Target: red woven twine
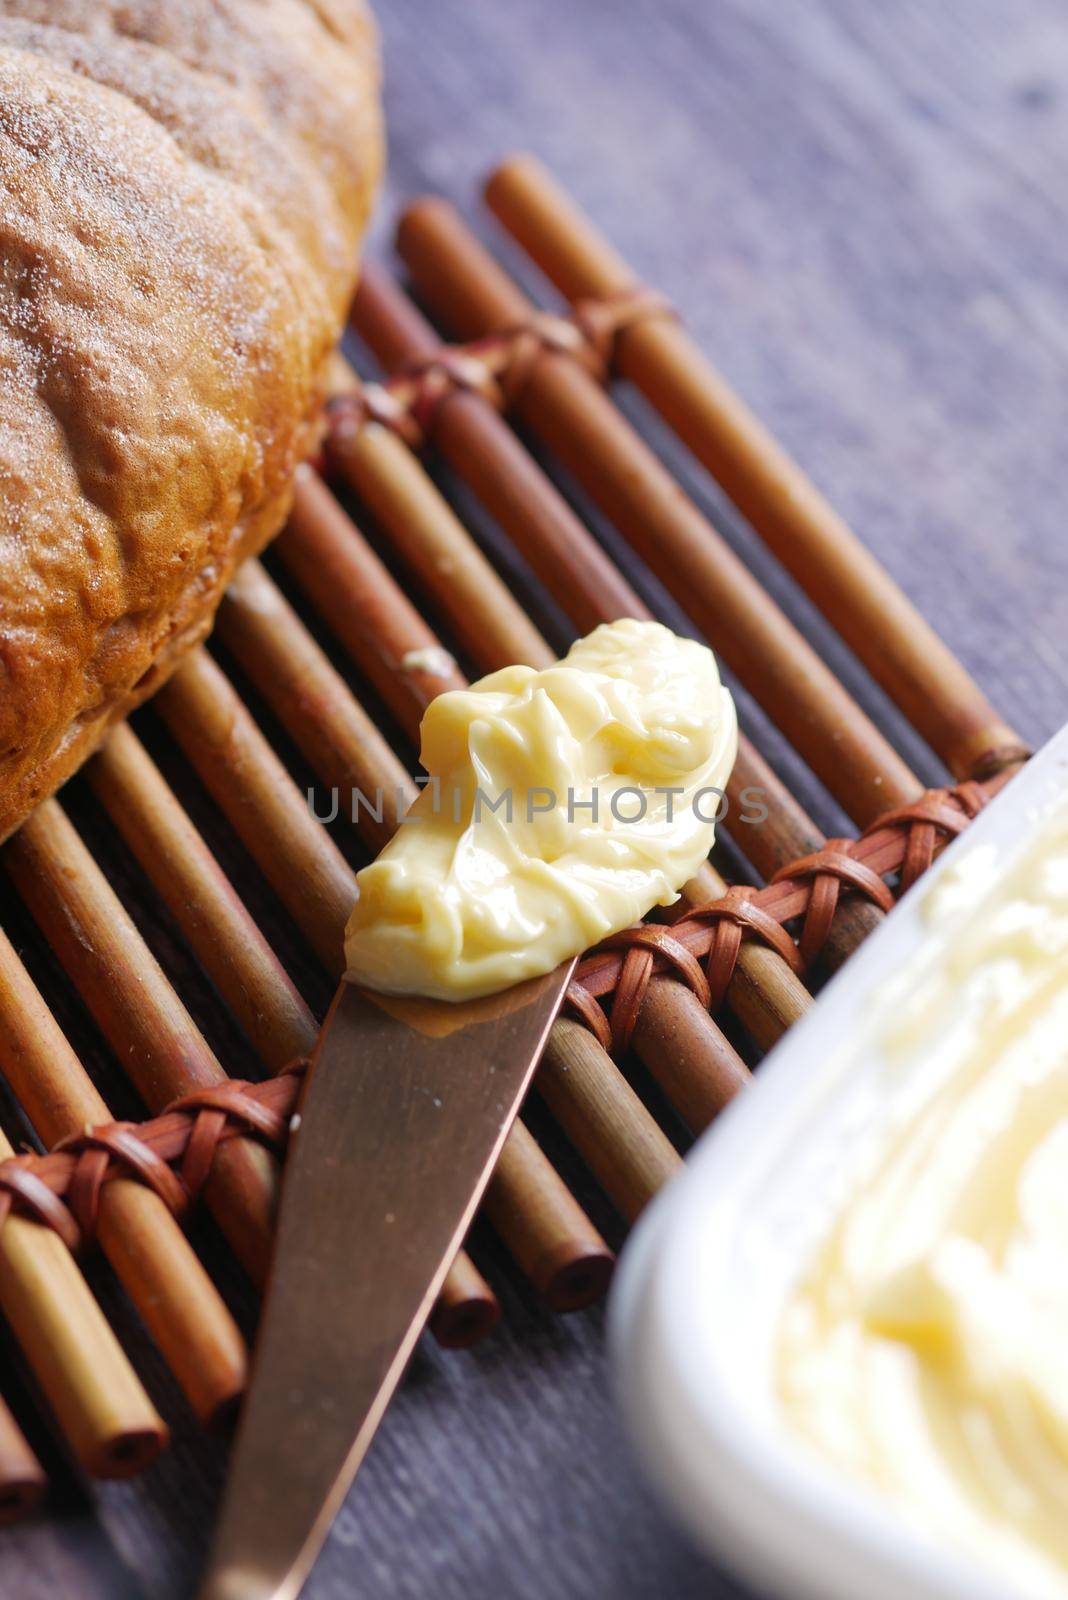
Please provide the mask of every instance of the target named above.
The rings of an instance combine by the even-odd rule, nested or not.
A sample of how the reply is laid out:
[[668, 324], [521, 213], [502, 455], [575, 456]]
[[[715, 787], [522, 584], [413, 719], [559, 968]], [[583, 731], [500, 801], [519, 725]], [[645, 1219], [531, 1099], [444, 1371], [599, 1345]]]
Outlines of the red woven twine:
[[143, 1123], [118, 1122], [92, 1127], [62, 1142], [46, 1155], [25, 1154], [0, 1162], [0, 1226], [13, 1209], [53, 1228], [73, 1251], [95, 1238], [103, 1186], [117, 1179], [135, 1179], [153, 1190], [180, 1221], [184, 1220], [204, 1189], [220, 1145], [234, 1138], [252, 1136], [280, 1154], [284, 1150], [307, 1062], [297, 1061], [263, 1084], [230, 1079], [179, 1098], [161, 1115]]
[[[785, 867], [764, 887], [733, 886], [719, 899], [687, 911], [683, 918], [668, 926], [646, 923], [612, 936], [582, 960], [564, 1003], [616, 1057], [627, 1050], [652, 978], [665, 974], [687, 984], [703, 1006], [714, 1012], [720, 1007], [733, 977], [743, 939], [755, 940], [774, 950], [800, 976], [810, 969], [824, 948], [843, 894], [857, 896], [885, 912], [893, 906], [894, 894], [884, 878], [897, 875], [897, 893], [904, 893], [929, 867], [937, 851], [963, 831], [1004, 779], [984, 785], [974, 781], [928, 791], [915, 801], [880, 817], [859, 840], [829, 839], [821, 849]], [[786, 928], [795, 924], [796, 940]]]
[[673, 307], [662, 295], [642, 285], [607, 297], [577, 302], [568, 315], [537, 311], [515, 327], [463, 345], [444, 346], [427, 360], [406, 366], [382, 383], [361, 383], [328, 401], [332, 448], [339, 449], [369, 421], [388, 427], [413, 449], [423, 448], [433, 431], [435, 413], [444, 400], [457, 391], [475, 392], [503, 413], [516, 403], [536, 360], [546, 352], [569, 355], [602, 382], [610, 374], [617, 337], [623, 330], [651, 317], [674, 317]]

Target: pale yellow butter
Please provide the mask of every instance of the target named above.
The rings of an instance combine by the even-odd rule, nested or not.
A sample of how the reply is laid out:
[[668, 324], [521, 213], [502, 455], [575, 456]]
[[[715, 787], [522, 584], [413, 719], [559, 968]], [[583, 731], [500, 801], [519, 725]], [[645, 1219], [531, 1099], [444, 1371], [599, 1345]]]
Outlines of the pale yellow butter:
[[602, 626], [574, 645], [562, 661], [543, 671], [517, 665], [490, 675], [466, 690], [446, 692], [432, 702], [422, 722], [421, 761], [430, 779], [392, 841], [358, 876], [359, 896], [346, 932], [349, 977], [377, 990], [449, 999], [474, 998], [548, 971], [659, 905], [668, 905], [709, 853], [717, 810], [738, 748], [735, 710], [708, 647], [680, 638], [658, 623], [628, 620]]
[[894, 1109], [863, 1163], [854, 1193], [789, 1305], [778, 1346], [778, 1386], [789, 1420], [826, 1456], [891, 1497], [913, 1521], [1005, 1575], [1006, 1592], [1068, 1597], [1068, 815], [1047, 819], [1007, 876], [988, 850], [974, 853], [930, 898], [931, 941], [891, 994], [874, 1000], [872, 1036], [862, 1044], [883, 1063]]

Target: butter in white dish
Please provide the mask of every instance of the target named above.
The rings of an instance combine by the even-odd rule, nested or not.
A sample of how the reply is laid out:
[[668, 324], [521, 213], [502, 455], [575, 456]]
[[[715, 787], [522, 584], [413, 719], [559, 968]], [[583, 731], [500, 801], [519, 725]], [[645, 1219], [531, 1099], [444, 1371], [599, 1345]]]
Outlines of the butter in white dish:
[[1068, 805], [1063, 800], [1004, 871], [992, 846], [965, 852], [927, 895], [923, 915], [932, 936], [873, 1003], [857, 1049], [876, 1059], [884, 1090], [882, 1123], [864, 1130], [864, 1152], [851, 1173], [849, 1197], [787, 1301], [777, 1341], [777, 1390], [787, 1421], [824, 1459], [875, 1488], [927, 1535], [950, 1543], [1028, 1595], [1068, 1596]]
[[359, 896], [345, 937], [348, 976], [372, 989], [449, 1000], [474, 999], [544, 972], [642, 917], [654, 905], [669, 905], [707, 856], [738, 743], [735, 710], [709, 649], [654, 622], [627, 620], [600, 626], [547, 670], [510, 666], [463, 690], [446, 692], [430, 703], [421, 727], [421, 760], [429, 778], [397, 833], [376, 861], [358, 873]]

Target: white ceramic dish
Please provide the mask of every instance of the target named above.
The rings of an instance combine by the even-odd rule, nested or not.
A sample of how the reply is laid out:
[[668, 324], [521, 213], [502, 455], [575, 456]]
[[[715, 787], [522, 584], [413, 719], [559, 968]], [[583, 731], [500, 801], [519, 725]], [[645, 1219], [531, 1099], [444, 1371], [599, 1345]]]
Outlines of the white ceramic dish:
[[773, 1340], [786, 1298], [848, 1193], [851, 1153], [887, 1091], [876, 1064], [845, 1060], [844, 1044], [862, 1031], [869, 1002], [930, 934], [921, 909], [930, 888], [969, 852], [1007, 868], [1040, 817], [1068, 801], [1068, 727], [1015, 778], [904, 900], [759, 1070], [753, 1083], [694, 1149], [685, 1172], [650, 1208], [624, 1253], [611, 1306], [610, 1327], [618, 1391], [640, 1453], [663, 1497], [704, 1547], [762, 1590], [792, 1600], [1015, 1600], [1026, 1595], [957, 1553], [930, 1543], [871, 1492], [827, 1467], [786, 1428], [777, 1408], [772, 1375]]

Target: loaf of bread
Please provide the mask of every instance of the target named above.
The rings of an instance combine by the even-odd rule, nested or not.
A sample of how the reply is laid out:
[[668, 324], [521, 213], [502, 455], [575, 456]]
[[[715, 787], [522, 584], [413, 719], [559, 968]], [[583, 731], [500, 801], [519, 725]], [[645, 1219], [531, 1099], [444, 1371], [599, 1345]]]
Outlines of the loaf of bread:
[[206, 631], [235, 564], [265, 544], [286, 518], [295, 466], [317, 441], [324, 370], [354, 285], [359, 241], [381, 165], [377, 51], [364, 0], [0, 0], [0, 839], [91, 752], [109, 726], [151, 692]]

